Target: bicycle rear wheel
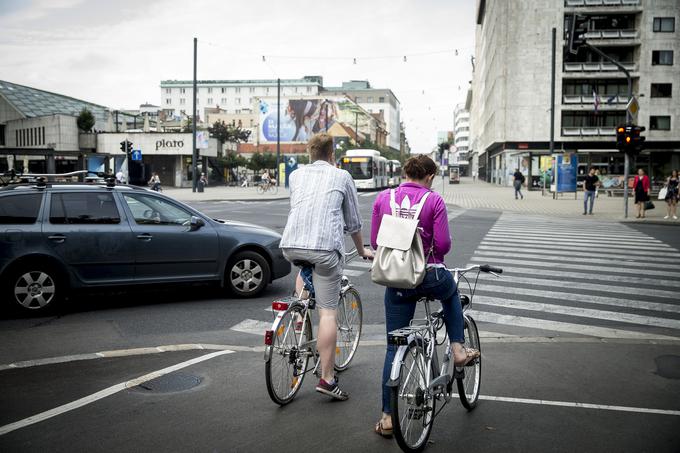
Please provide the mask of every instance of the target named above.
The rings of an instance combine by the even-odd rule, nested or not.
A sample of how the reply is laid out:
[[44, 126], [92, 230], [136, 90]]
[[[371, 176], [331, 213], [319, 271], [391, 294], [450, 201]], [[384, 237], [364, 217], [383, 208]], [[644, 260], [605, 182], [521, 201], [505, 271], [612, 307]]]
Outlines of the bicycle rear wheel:
[[[461, 402], [466, 409], [472, 410], [476, 407], [480, 392], [481, 382], [482, 360], [481, 356], [473, 360], [461, 369], [456, 370], [458, 392]], [[464, 316], [466, 341], [463, 347], [478, 349], [481, 353], [481, 348], [478, 330], [474, 319], [466, 315]]]
[[404, 356], [399, 375], [399, 384], [391, 389], [391, 402], [393, 433], [401, 449], [406, 452], [419, 452], [424, 449], [431, 432], [435, 412], [436, 400], [431, 392], [427, 388], [431, 375], [427, 365], [427, 360], [422, 345], [413, 341]]
[[285, 405], [293, 399], [301, 387], [308, 365], [309, 358], [312, 354], [312, 347], [308, 344], [312, 339], [312, 330], [309, 316], [303, 324], [304, 314], [304, 307], [298, 304], [289, 307], [280, 318], [277, 318], [273, 327], [273, 335], [272, 344], [269, 349], [265, 366], [265, 375], [267, 388], [270, 398], [279, 405]]
[[265, 191], [265, 186], [261, 184], [259, 184], [256, 189], [257, 193], [259, 194], [263, 194]]
[[269, 191], [274, 195], [278, 193], [278, 187], [275, 183], [271, 185], [270, 184]]
[[343, 371], [348, 367], [356, 352], [360, 339], [362, 328], [362, 308], [360, 296], [358, 292], [355, 288], [350, 288], [341, 295], [337, 312], [337, 333], [335, 363], [334, 367], [336, 371]]

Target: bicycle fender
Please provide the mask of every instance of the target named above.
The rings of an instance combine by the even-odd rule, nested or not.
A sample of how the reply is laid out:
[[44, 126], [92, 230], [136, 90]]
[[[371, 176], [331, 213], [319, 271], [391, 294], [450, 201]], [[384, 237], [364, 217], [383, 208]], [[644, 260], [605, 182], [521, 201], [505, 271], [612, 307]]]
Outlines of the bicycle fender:
[[387, 384], [390, 387], [394, 386], [398, 386], [399, 376], [401, 365], [403, 361], [403, 358], [407, 351], [409, 346], [408, 345], [404, 345], [398, 347], [397, 351], [393, 360], [391, 369], [390, 374], [390, 378]]
[[[276, 317], [272, 325], [272, 326], [271, 330], [275, 332], [278, 328], [278, 325], [283, 316], [284, 312], [279, 312], [276, 316]], [[272, 346], [265, 346], [264, 351], [264, 360], [266, 364], [270, 359], [269, 355], [270, 349], [271, 351]]]

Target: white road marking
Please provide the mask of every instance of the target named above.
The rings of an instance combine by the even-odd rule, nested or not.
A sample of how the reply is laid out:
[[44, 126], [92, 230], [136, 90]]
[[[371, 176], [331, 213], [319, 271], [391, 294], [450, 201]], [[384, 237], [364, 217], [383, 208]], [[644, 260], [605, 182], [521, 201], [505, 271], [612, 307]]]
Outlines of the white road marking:
[[677, 337], [618, 329], [554, 321], [510, 315], [504, 315], [486, 312], [480, 312], [472, 308], [471, 310], [474, 319], [479, 322], [483, 322], [552, 331], [591, 336], [599, 338], [635, 339], [656, 340], [677, 340]]
[[[584, 237], [608, 239], [615, 238], [620, 238], [626, 240], [641, 241], [662, 242], [662, 241], [652, 238], [642, 233], [632, 234], [624, 230], [617, 231], [607, 230], [606, 232], [592, 231], [586, 231], [581, 229], [571, 228], [551, 228], [547, 227], [545, 228], [556, 236]], [[536, 231], [537, 226], [533, 226], [525, 229], [496, 225], [488, 231], [507, 234], [521, 234], [532, 235], [538, 238], [546, 237]]]
[[[580, 255], [571, 254], [567, 255], [541, 254], [524, 253], [520, 251], [513, 253], [482, 250], [477, 250], [474, 255], [486, 255], [486, 259], [491, 259], [488, 256], [506, 258], [522, 259], [527, 262], [531, 262], [536, 265], [557, 266], [563, 266], [567, 262], [578, 263], [601, 264], [604, 266], [597, 266], [599, 270], [615, 269], [618, 273], [622, 267], [632, 267], [635, 269], [629, 269], [637, 273], [640, 272], [640, 265], [644, 266], [646, 275], [650, 273], [649, 268], [672, 269], [674, 268], [668, 264], [651, 263], [647, 260], [642, 261], [630, 260], [629, 256], [627, 260], [619, 259], [593, 258]], [[590, 255], [593, 256], [601, 256], [599, 255]], [[496, 261], [496, 258], [491, 260]]]
[[257, 335], [264, 336], [266, 330], [270, 330], [273, 322], [268, 322], [251, 319], [245, 319], [237, 324], [231, 327], [230, 329], [235, 331]]
[[451, 213], [450, 210], [447, 217], [449, 222], [450, 222], [461, 215], [467, 211], [463, 210], [459, 210]]
[[[485, 242], [498, 242], [508, 244], [528, 244], [528, 246], [520, 245], [516, 245], [519, 247], [551, 247], [556, 245], [567, 246], [576, 245], [580, 247], [601, 247], [600, 241], [586, 241], [580, 240], [576, 242], [569, 239], [563, 240], [558, 237], [539, 241], [535, 239], [522, 238], [500, 237], [488, 235], [484, 239]], [[626, 250], [633, 250], [651, 252], [655, 253], [660, 252], [671, 252], [680, 258], [680, 253], [666, 244], [659, 245], [653, 244], [646, 245], [634, 244], [606, 244], [607, 249], [616, 249], [617, 251]]]
[[555, 241], [589, 243], [595, 242], [601, 244], [617, 244], [648, 245], [670, 248], [670, 246], [658, 240], [654, 240], [642, 238], [638, 239], [629, 239], [617, 236], [599, 237], [598, 236], [584, 235], [561, 234], [550, 232], [554, 235], [549, 237], [537, 235], [534, 233], [526, 233], [499, 231], [492, 229], [487, 235], [487, 237], [509, 238], [518, 239], [527, 239], [541, 243], [545, 242], [552, 243]]
[[631, 300], [618, 297], [612, 297], [598, 296], [585, 293], [576, 294], [551, 290], [550, 291], [526, 288], [514, 287], [489, 286], [485, 285], [477, 288], [477, 294], [484, 293], [499, 294], [504, 295], [511, 294], [561, 300], [575, 300], [581, 302], [612, 306], [656, 311], [674, 313], [680, 313], [680, 305], [644, 301], [635, 299]]
[[360, 270], [344, 269], [343, 272], [346, 276], [355, 277], [357, 277], [362, 275], [366, 273], [366, 270]]
[[11, 369], [25, 368], [37, 366], [66, 363], [77, 361], [89, 360], [140, 355], [157, 354], [161, 353], [194, 350], [225, 350], [230, 348], [223, 345], [199, 344], [178, 344], [176, 345], [164, 345], [155, 347], [137, 348], [117, 350], [113, 350], [63, 356], [15, 362], [7, 364], [0, 364], [0, 371]]
[[356, 259], [346, 264], [347, 267], [368, 268], [372, 268], [372, 263], [373, 262]]
[[596, 404], [575, 402], [555, 401], [536, 399], [517, 398], [485, 395], [480, 395], [479, 399], [484, 400], [501, 402], [542, 405], [566, 407], [586, 409], [603, 410], [661, 415], [680, 416], [680, 410], [671, 410], [648, 408]]
[[76, 409], [112, 395], [128, 388], [134, 387], [151, 380], [201, 362], [226, 354], [233, 353], [231, 350], [221, 350], [179, 363], [175, 365], [158, 370], [128, 381], [117, 384], [95, 393], [71, 402], [26, 418], [0, 427], [0, 436], [8, 433], [62, 414]]
[[537, 249], [513, 246], [494, 245], [486, 245], [482, 244], [477, 248], [476, 253], [483, 251], [506, 252], [513, 252], [517, 254], [523, 253], [542, 254], [543, 257], [555, 259], [565, 257], [573, 257], [607, 258], [611, 258], [610, 263], [613, 264], [622, 261], [636, 260], [641, 264], [648, 262], [665, 263], [669, 265], [680, 264], [680, 258], [670, 257], [660, 257], [656, 254], [642, 255], [623, 254], [603, 252], [596, 251], [596, 248], [590, 247], [574, 252], [568, 248], [548, 247]]
[[[526, 251], [530, 250], [535, 252], [546, 251], [545, 253], [552, 251], [569, 251], [577, 253], [586, 252], [592, 252], [600, 248], [596, 245], [582, 245], [578, 244], [570, 245], [557, 243], [553, 244], [537, 244], [532, 241], [516, 241], [488, 239], [484, 238], [480, 245], [483, 246], [490, 246], [511, 248], [518, 251]], [[615, 249], [614, 251], [618, 253], [632, 255], [628, 257], [637, 256], [645, 256], [656, 257], [673, 258], [677, 261], [680, 261], [680, 253], [676, 251], [650, 250], [643, 247], [636, 247], [628, 248], [609, 246], [608, 249]]]
[[478, 295], [474, 297], [475, 308], [481, 305], [486, 305], [521, 310], [549, 313], [594, 319], [599, 319], [611, 321], [673, 329], [680, 329], [680, 320], [654, 317], [625, 313], [577, 307], [536, 302], [528, 302], [496, 297]]
[[[670, 280], [658, 278], [651, 278], [627, 276], [620, 276], [608, 274], [590, 273], [574, 272], [558, 270], [554, 270], [555, 266], [551, 269], [543, 268], [533, 268], [514, 266], [509, 266], [504, 268], [504, 272], [508, 274], [525, 274], [566, 278], [575, 279], [586, 281], [593, 280], [597, 281], [618, 282], [629, 284], [634, 284], [649, 285], [661, 287], [680, 287], [680, 280]], [[473, 257], [470, 261], [487, 262], [487, 258], [477, 259]], [[638, 274], [643, 273], [644, 269], [639, 269]], [[676, 296], [680, 299], [680, 293]]]

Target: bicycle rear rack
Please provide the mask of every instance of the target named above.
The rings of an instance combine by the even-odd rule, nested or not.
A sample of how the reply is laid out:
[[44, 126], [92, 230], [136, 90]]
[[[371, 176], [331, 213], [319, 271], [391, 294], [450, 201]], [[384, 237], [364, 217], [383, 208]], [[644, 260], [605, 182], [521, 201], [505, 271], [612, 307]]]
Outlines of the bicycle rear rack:
[[394, 330], [388, 333], [387, 339], [387, 343], [399, 346], [405, 345], [409, 345], [409, 338], [413, 336], [422, 340], [427, 332], [429, 327], [428, 325], [421, 325], [419, 326], [410, 326]]

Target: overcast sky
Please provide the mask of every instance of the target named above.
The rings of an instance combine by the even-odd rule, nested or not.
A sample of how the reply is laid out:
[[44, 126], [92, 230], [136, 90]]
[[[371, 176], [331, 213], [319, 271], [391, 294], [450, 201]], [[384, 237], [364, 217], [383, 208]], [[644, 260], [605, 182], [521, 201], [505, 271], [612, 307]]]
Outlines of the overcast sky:
[[346, 80], [369, 80], [373, 88], [391, 88], [400, 101], [408, 139], [415, 152], [426, 152], [436, 145], [436, 131], [452, 129], [454, 105], [464, 101], [471, 76], [470, 58], [474, 45], [474, 0], [349, 0], [341, 1], [278, 0], [218, 1], [192, 0], [0, 0], [0, 79], [63, 94], [116, 108], [136, 108], [144, 102], [160, 105], [160, 79], [190, 79], [192, 75], [192, 37], [199, 39], [198, 79], [297, 78], [307, 75], [322, 75], [326, 86], [336, 86]]

